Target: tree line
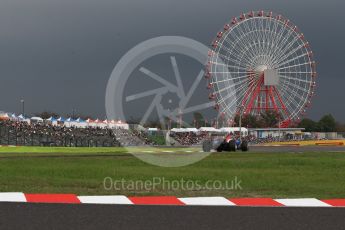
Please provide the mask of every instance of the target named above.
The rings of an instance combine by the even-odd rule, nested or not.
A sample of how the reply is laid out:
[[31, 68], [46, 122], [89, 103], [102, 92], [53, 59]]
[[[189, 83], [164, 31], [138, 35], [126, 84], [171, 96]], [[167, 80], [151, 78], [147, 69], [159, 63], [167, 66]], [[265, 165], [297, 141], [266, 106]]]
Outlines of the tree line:
[[[334, 117], [330, 114], [325, 114], [319, 121], [315, 121], [309, 118], [305, 118], [301, 120], [298, 124], [292, 124], [293, 127], [305, 128], [305, 132], [345, 132], [345, 124], [336, 121]], [[242, 115], [242, 127], [257, 128], [278, 127], [278, 125], [282, 120], [281, 116], [278, 112], [271, 110], [263, 112], [257, 116], [250, 114], [247, 115], [245, 114]], [[190, 125], [198, 128], [204, 126], [214, 126], [215, 120], [209, 120], [204, 117], [200, 112], [195, 112], [193, 115], [193, 120]], [[239, 126], [239, 115], [237, 114], [232, 122], [230, 122], [224, 119], [220, 118], [217, 121], [219, 127], [232, 126]], [[53, 112], [44, 111], [44, 112], [34, 114], [41, 117], [44, 119], [51, 117], [59, 118], [60, 114]], [[92, 117], [81, 114], [67, 114], [67, 116], [75, 119], [79, 117], [86, 119]], [[155, 120], [155, 121], [148, 121], [148, 127], [157, 127], [162, 128], [160, 122]], [[178, 123], [174, 122], [171, 127], [178, 127]], [[133, 121], [126, 121], [132, 123], [136, 123], [132, 117]]]
[[302, 119], [300, 123], [299, 122], [298, 127], [305, 128], [306, 133], [307, 132], [344, 132], [345, 130], [345, 125], [338, 122], [335, 119], [331, 114], [327, 114], [322, 117], [319, 121], [315, 121], [311, 119], [307, 118]]
[[[345, 125], [338, 122], [335, 119], [331, 114], [325, 114], [319, 121], [315, 121], [309, 118], [302, 119], [299, 123], [295, 123], [290, 125], [292, 127], [305, 128], [305, 132], [345, 132]], [[277, 127], [282, 120], [281, 115], [274, 111], [266, 111], [268, 112], [261, 113], [260, 116], [244, 115], [242, 119], [242, 127], [256, 128]], [[238, 125], [239, 116], [236, 116], [235, 121]]]

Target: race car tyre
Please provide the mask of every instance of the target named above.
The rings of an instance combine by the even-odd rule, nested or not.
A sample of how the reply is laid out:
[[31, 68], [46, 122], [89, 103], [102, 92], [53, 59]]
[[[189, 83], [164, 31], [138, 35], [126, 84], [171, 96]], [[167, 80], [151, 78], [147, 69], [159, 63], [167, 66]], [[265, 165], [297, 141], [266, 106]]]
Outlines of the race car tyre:
[[244, 152], [248, 151], [248, 142], [247, 141], [243, 141], [241, 144], [241, 150]]
[[230, 140], [228, 144], [229, 148], [229, 151], [234, 151], [235, 153], [236, 149], [236, 144], [234, 140]]
[[226, 143], [222, 142], [217, 148], [217, 150], [216, 148], [217, 152], [221, 152], [224, 151], [226, 146], [225, 147]]
[[212, 148], [212, 142], [209, 140], [205, 140], [202, 145], [202, 148], [203, 152], [211, 152]]

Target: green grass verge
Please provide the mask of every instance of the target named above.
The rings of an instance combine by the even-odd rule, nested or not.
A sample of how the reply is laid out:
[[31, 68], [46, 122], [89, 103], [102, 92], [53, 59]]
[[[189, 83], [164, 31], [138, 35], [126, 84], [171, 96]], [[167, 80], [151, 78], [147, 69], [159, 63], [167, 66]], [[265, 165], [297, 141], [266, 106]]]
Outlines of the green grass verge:
[[123, 148], [119, 148], [99, 147], [95, 148], [83, 147], [36, 147], [26, 146], [22, 146], [20, 147], [1, 147], [0, 149], [0, 153], [43, 153], [47, 154], [52, 153], [107, 153], [112, 152], [110, 153], [117, 152], [124, 152]]
[[[201, 161], [192, 165], [178, 168], [163, 168], [147, 164], [134, 157], [121, 148], [34, 148], [21, 147], [17, 148], [0, 148], [0, 191], [4, 192], [15, 191], [22, 191], [28, 193], [74, 193], [82, 195], [111, 194], [136, 195], [142, 196], [147, 195], [205, 196], [246, 197], [273, 197], [277, 198], [292, 197], [340, 198], [345, 198], [345, 153], [319, 153], [315, 152], [307, 153], [244, 153], [240, 152], [227, 154], [213, 154]], [[229, 186], [236, 177], [242, 188], [233, 189]], [[223, 187], [228, 183], [228, 189], [218, 189], [221, 182]], [[158, 183], [154, 186], [149, 186], [150, 181]], [[141, 185], [146, 180], [147, 190]], [[111, 188], [111, 182], [120, 181]], [[122, 179], [124, 186], [120, 185]], [[212, 182], [216, 185], [213, 189]], [[135, 189], [133, 182], [137, 184]]]

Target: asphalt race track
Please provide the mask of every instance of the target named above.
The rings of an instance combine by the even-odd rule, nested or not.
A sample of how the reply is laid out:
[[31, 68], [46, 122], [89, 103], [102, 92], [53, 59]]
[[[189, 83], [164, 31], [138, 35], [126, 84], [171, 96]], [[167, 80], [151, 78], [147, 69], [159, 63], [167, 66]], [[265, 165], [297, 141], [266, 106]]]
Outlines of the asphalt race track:
[[309, 208], [305, 207], [301, 208], [289, 207], [239, 207], [195, 206], [141, 206], [119, 205], [95, 205], [47, 204], [11, 203], [0, 203], [0, 229], [31, 229], [35, 230], [40, 229], [123, 229], [127, 230], [136, 229], [217, 229], [329, 229], [345, 229], [345, 224], [344, 220], [345, 212], [345, 208]]

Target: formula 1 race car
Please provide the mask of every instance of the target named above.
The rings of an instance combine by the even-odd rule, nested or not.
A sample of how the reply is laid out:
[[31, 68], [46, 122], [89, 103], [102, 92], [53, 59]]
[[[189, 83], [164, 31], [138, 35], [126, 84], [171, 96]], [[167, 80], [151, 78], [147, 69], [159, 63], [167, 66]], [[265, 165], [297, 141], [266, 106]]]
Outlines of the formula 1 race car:
[[242, 140], [238, 137], [239, 138], [235, 138], [233, 134], [228, 134], [226, 137], [217, 135], [211, 135], [203, 142], [202, 147], [203, 151], [205, 152], [209, 152], [214, 151], [221, 152], [226, 151], [224, 152], [229, 152], [233, 151], [234, 152], [237, 150], [241, 150], [244, 152], [249, 150], [248, 146], [248, 142], [242, 138]]

